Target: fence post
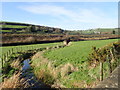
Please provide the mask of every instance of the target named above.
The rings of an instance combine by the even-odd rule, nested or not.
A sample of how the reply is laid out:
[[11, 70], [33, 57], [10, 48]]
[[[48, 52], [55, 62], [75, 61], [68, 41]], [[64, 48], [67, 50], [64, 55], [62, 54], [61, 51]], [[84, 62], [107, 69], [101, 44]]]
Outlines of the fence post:
[[11, 53], [12, 55], [13, 53], [13, 47]]
[[10, 49], [8, 52], [8, 56], [10, 56]]
[[22, 52], [22, 47], [20, 47], [20, 52]]
[[110, 59], [111, 61], [110, 55], [107, 55], [107, 58], [109, 70], [109, 74], [113, 73], [112, 72], [111, 62]]
[[2, 69], [3, 67], [3, 65], [4, 55], [1, 59]]
[[100, 62], [100, 81], [104, 80], [103, 79], [103, 62]]
[[2, 68], [4, 65], [5, 57], [5, 53], [3, 56], [2, 65], [3, 63]]

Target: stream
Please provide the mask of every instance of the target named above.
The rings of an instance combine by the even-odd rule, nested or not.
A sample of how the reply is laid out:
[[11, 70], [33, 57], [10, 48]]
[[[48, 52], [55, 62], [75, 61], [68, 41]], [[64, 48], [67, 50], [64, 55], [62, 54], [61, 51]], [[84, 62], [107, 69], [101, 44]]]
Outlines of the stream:
[[28, 88], [51, 88], [49, 87], [43, 83], [39, 81], [38, 80], [35, 76], [31, 69], [31, 67], [29, 63], [30, 61], [30, 59], [27, 59], [23, 61], [22, 73], [21, 78], [22, 78], [26, 79], [24, 80], [28, 82], [27, 83], [31, 86]]

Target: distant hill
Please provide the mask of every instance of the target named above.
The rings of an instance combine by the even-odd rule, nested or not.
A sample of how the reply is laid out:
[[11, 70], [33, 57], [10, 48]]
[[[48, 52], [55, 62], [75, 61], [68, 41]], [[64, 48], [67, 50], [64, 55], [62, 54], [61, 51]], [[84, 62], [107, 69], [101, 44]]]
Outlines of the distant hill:
[[10, 22], [2, 21], [1, 23], [0, 21], [0, 26], [1, 30], [0, 31], [3, 33], [23, 33], [21, 32], [26, 33], [37, 33], [35, 32], [40, 33], [52, 33], [55, 34], [53, 33], [58, 34], [63, 33], [64, 30], [60, 28], [49, 27], [47, 26], [36, 25], [23, 23], [14, 22]]
[[71, 33], [81, 34], [85, 34], [89, 35], [93, 34], [91, 35], [98, 34], [118, 34], [118, 28], [99, 28], [95, 29], [83, 30], [74, 31]]
[[85, 34], [89, 35], [93, 34], [91, 35], [96, 34], [118, 34], [118, 28], [100, 28], [94, 29], [84, 30], [72, 31], [68, 30], [64, 30], [60, 28], [51, 27], [38, 25], [28, 24], [26, 23], [12, 22], [1, 21], [0, 24], [0, 31], [3, 33], [36, 33], [40, 34], [38, 33], [43, 34], [65, 34], [76, 35]]

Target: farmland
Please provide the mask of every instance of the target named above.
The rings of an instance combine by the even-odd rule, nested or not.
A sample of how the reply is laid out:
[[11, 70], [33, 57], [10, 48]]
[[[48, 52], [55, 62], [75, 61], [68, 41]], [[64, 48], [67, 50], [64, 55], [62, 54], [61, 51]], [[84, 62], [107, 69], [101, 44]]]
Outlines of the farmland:
[[57, 28], [45, 26], [37, 25], [30, 24], [17, 22], [12, 22], [2, 21], [1, 23], [0, 21], [0, 26], [1, 32], [6, 33], [15, 33], [13, 34], [18, 33], [30, 33], [28, 34], [33, 33], [37, 33], [42, 34], [40, 33], [44, 34], [48, 33], [49, 34], [67, 34], [65, 33], [72, 35], [84, 34], [84, 35], [99, 34], [113, 34], [113, 30], [114, 32], [114, 34], [118, 35], [118, 28], [99, 28], [84, 30], [75, 30], [75, 31], [60, 29], [62, 28]]
[[[34, 72], [39, 81], [40, 80], [41, 80], [48, 85], [49, 85], [54, 88], [58, 87], [59, 88], [82, 88], [91, 87], [97, 84], [97, 82], [99, 82], [100, 73], [99, 72], [99, 65], [96, 66], [96, 68], [93, 68], [89, 66], [88, 59], [90, 53], [91, 55], [92, 49], [92, 47], [103, 48], [107, 45], [108, 45], [114, 42], [118, 41], [118, 39], [110, 39], [108, 40], [96, 40], [88, 41], [70, 42], [72, 43], [68, 46], [60, 48], [47, 49], [46, 51], [42, 52], [41, 51], [37, 52], [36, 53], [31, 59], [32, 72]], [[23, 54], [30, 50], [36, 50], [40, 48], [53, 47], [57, 45], [62, 45], [62, 43], [50, 43], [46, 44], [37, 44], [27, 45], [15, 46], [1, 47], [3, 56], [6, 55], [7, 52], [12, 50], [13, 52], [14, 53], [23, 52]], [[107, 62], [105, 62], [104, 65], [104, 78], [108, 76], [109, 74], [109, 67]]]
[[[59, 28], [50, 27], [46, 26], [35, 25], [22, 23], [8, 22], [1, 22], [2, 26], [0, 31], [2, 32], [1, 37], [2, 35], [2, 41], [0, 41], [0, 45], [3, 45], [3, 47], [0, 47], [1, 52], [0, 55], [2, 62], [2, 68], [3, 76], [1, 77], [8, 78], [12, 77], [15, 72], [17, 72], [22, 71], [17, 67], [22, 67], [23, 63], [26, 59], [30, 59], [30, 63], [28, 64], [32, 67], [25, 72], [30, 72], [34, 73], [36, 78], [44, 83], [48, 86], [54, 88], [89, 88], [93, 87], [104, 78], [108, 77], [113, 70], [117, 67], [119, 61], [119, 53], [118, 53], [120, 46], [120, 42], [119, 44], [118, 40], [120, 37], [118, 34], [117, 28], [98, 28], [98, 29], [75, 31], [63, 30]], [[71, 41], [68, 45], [64, 45], [63, 42], [64, 41], [68, 39]], [[103, 64], [102, 71], [103, 69], [103, 73], [102, 75], [99, 69], [101, 68], [101, 63]], [[17, 65], [13, 65], [17, 62]]]
[[[104, 40], [88, 41], [72, 42], [71, 45], [66, 47], [52, 50], [48, 50], [42, 54], [41, 53], [37, 53], [32, 59], [32, 65], [34, 69], [33, 70], [37, 77], [41, 80], [41, 78], [43, 78], [42, 80], [48, 84], [49, 84], [54, 87], [67, 88], [88, 88], [92, 87], [98, 83], [100, 79], [98, 78], [100, 77], [99, 64], [94, 68], [90, 67], [88, 61], [89, 63], [88, 59], [89, 55], [92, 51], [92, 47], [94, 46], [98, 48], [103, 48], [106, 46], [112, 45], [110, 44], [119, 40], [118, 39], [114, 39], [112, 40]], [[108, 76], [109, 74], [109, 65], [106, 61], [104, 64], [104, 78]], [[49, 77], [48, 78], [39, 74], [40, 71], [43, 75], [47, 73]], [[41, 55], [45, 58], [40, 57]], [[44, 72], [45, 70], [46, 72], [46, 73]], [[49, 78], [50, 76], [51, 78], [51, 79]], [[41, 63], [36, 63], [39, 62]], [[37, 58], [38, 57], [40, 58]]]
[[90, 40], [94, 40], [107, 39], [111, 38], [115, 39], [116, 38], [120, 38], [120, 36], [118, 34], [118, 28], [102, 28], [86, 30], [75, 30], [77, 31], [64, 30], [60, 28], [49, 27], [47, 26], [36, 25], [24, 23], [14, 22], [10, 22], [2, 21], [1, 23], [0, 21], [1, 34], [2, 38], [2, 42], [0, 42], [0, 44], [10, 46], [8, 45], [15, 44], [15, 45], [19, 44], [23, 45], [24, 44], [28, 44], [48, 42], [56, 42], [65, 40], [66, 38], [70, 38], [72, 42], [73, 41], [77, 41]]
[[[11, 77], [9, 76], [13, 75], [15, 69], [14, 68], [10, 68], [11, 66], [9, 65], [17, 59], [15, 58], [17, 58], [22, 55], [22, 58], [26, 53], [30, 53], [30, 51], [32, 55], [34, 52], [35, 51], [45, 49], [46, 47], [50, 47], [58, 45], [60, 45], [60, 43], [50, 43], [48, 44], [36, 44], [28, 45], [14, 46], [0, 47], [0, 59], [1, 57], [0, 66], [1, 64], [2, 68], [0, 68], [0, 71], [2, 71], [1, 69], [6, 68], [8, 68], [9, 71], [4, 71], [3, 72], [3, 77], [6, 76], [7, 77]], [[30, 57], [30, 55], [27, 55], [27, 57]], [[1, 74], [0, 76], [0, 82], [1, 80]], [[4, 74], [6, 72], [8, 73], [6, 74]], [[22, 60], [21, 58], [20, 62]]]
[[10, 49], [10, 51], [13, 50], [13, 52], [17, 52], [22, 51], [32, 50], [42, 48], [46, 48], [48, 46], [53, 46], [59, 44], [57, 43], [51, 43], [47, 44], [37, 44], [27, 45], [13, 46], [0, 47], [0, 50], [2, 50], [1, 55], [5, 55]]
[[56, 64], [57, 66], [61, 64], [63, 64], [69, 62], [73, 63], [74, 64], [79, 64], [83, 62], [81, 61], [85, 62], [86, 59], [87, 61], [87, 56], [91, 53], [92, 49], [93, 46], [98, 47], [96, 48], [102, 47], [108, 44], [119, 40], [115, 39], [112, 39], [114, 40], [104, 40], [98, 41], [100, 40], [94, 41], [85, 41], [77, 42], [73, 42], [71, 46], [65, 48], [61, 48], [56, 50], [46, 52], [44, 55], [45, 56], [50, 59], [53, 60], [57, 60]]

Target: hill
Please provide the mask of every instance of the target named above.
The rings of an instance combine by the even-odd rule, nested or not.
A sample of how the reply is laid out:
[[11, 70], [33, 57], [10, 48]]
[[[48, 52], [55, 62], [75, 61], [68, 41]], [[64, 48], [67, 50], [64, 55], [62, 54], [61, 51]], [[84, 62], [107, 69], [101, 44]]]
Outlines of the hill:
[[47, 26], [36, 25], [23, 23], [12, 22], [8, 22], [2, 21], [1, 23], [0, 21], [0, 26], [1, 30], [0, 31], [3, 33], [50, 33], [55, 34], [53, 33], [58, 34], [63, 33], [64, 30], [60, 28], [49, 27]]
[[84, 30], [80, 30], [76, 31], [76, 30], [74, 31], [66, 30], [59, 28], [52, 27], [46, 26], [36, 25], [24, 23], [14, 22], [1, 21], [0, 24], [0, 29], [1, 27], [0, 31], [3, 33], [33, 33], [48, 34], [66, 34], [73, 35], [88, 34], [90, 35], [93, 34], [91, 35], [96, 34], [118, 34], [118, 28], [100, 28], [94, 29]]

